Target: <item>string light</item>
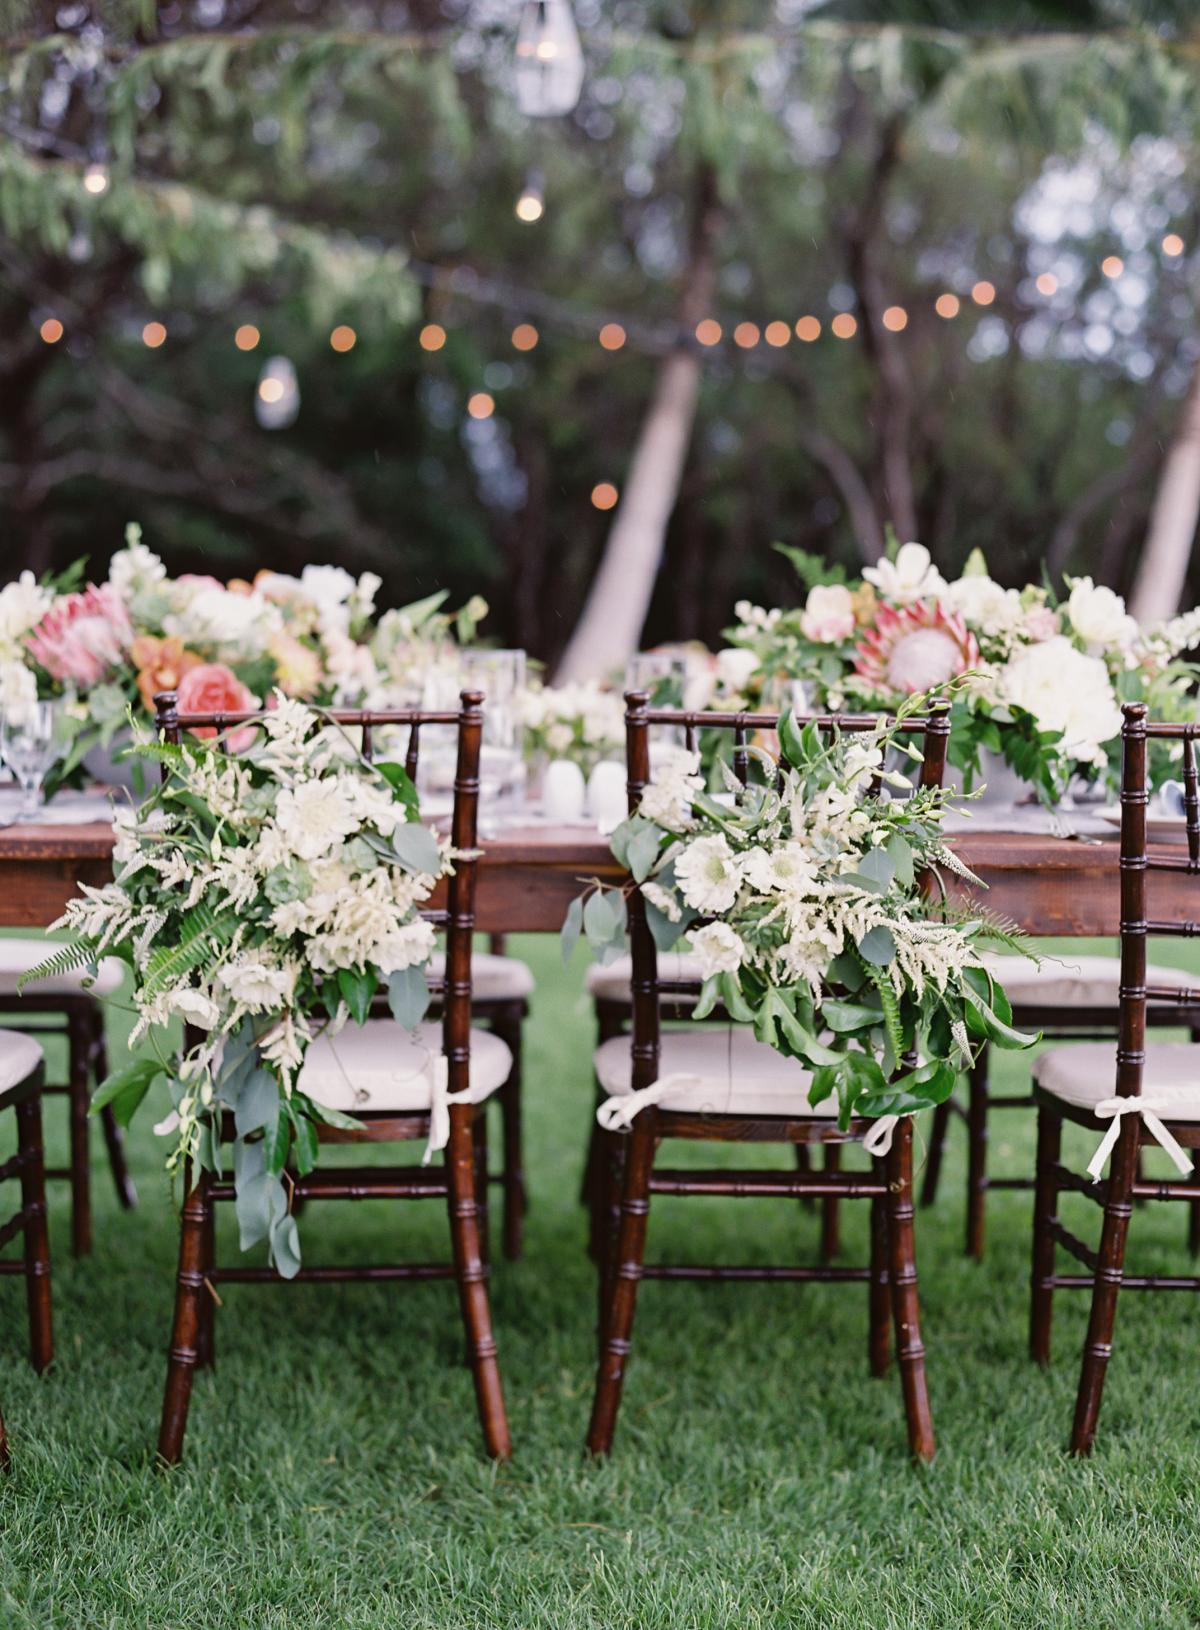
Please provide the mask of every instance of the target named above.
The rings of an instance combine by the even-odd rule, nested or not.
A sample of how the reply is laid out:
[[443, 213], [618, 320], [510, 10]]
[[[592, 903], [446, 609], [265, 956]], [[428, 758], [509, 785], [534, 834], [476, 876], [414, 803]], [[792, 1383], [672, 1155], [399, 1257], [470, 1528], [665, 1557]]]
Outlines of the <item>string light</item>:
[[1101, 263], [1101, 271], [1106, 278], [1113, 279], [1120, 277], [1124, 270], [1124, 263], [1120, 256], [1109, 255]]
[[1057, 277], [1051, 272], [1043, 272], [1036, 279], [1036, 287], [1039, 293], [1048, 297], [1053, 295], [1057, 292], [1059, 285]]
[[1180, 257], [1184, 252], [1185, 246], [1183, 238], [1175, 233], [1168, 233], [1162, 240], [1161, 247], [1164, 254], [1172, 258]]
[[904, 330], [908, 323], [908, 313], [902, 306], [894, 305], [885, 309], [882, 315], [882, 321], [885, 328], [892, 332], [899, 332]]
[[273, 404], [280, 402], [285, 394], [285, 389], [282, 381], [277, 378], [266, 378], [261, 381], [258, 387], [258, 396], [264, 403]]
[[944, 292], [937, 297], [935, 304], [935, 312], [942, 318], [948, 320], [955, 318], [959, 313], [961, 306], [961, 302], [955, 294], [948, 292]]
[[488, 393], [480, 391], [472, 394], [468, 400], [467, 407], [468, 414], [474, 419], [483, 420], [491, 417], [494, 412], [495, 406], [494, 398]]
[[162, 346], [167, 337], [167, 330], [161, 322], [151, 321], [144, 325], [142, 332], [142, 339], [144, 344], [151, 349], [156, 349]]
[[578, 32], [568, 0], [526, 0], [519, 19], [515, 49], [514, 88], [519, 109], [528, 117], [554, 117], [571, 113], [579, 100], [584, 74], [584, 61]]
[[63, 336], [64, 330], [63, 324], [57, 318], [49, 317], [42, 322], [39, 329], [40, 338], [47, 344], [57, 344]]
[[760, 338], [760, 330], [756, 324], [748, 321], [744, 321], [737, 324], [733, 333], [734, 342], [741, 348], [748, 349], [757, 346]]
[[608, 322], [599, 331], [599, 343], [604, 350], [612, 351], [619, 350], [624, 346], [627, 337], [625, 329], [618, 322]]
[[722, 334], [721, 324], [714, 319], [707, 318], [701, 320], [697, 325], [695, 331], [695, 337], [700, 344], [707, 347], [714, 346], [721, 342]]
[[84, 171], [82, 178], [82, 184], [85, 191], [90, 195], [97, 197], [104, 195], [109, 189], [110, 181], [109, 173], [106, 166], [100, 163], [90, 163]]
[[590, 497], [593, 507], [601, 511], [608, 511], [615, 507], [618, 501], [619, 493], [617, 487], [609, 482], [600, 482], [593, 487]]
[[984, 280], [977, 281], [971, 291], [971, 298], [977, 305], [987, 307], [995, 301], [996, 291], [994, 286], [990, 281]]
[[255, 392], [254, 405], [255, 417], [260, 426], [268, 430], [277, 430], [289, 427], [298, 416], [301, 398], [295, 367], [288, 357], [276, 356], [268, 359], [261, 370]]
[[836, 337], [843, 339], [848, 339], [854, 336], [857, 330], [857, 322], [853, 315], [846, 313], [838, 313], [831, 321], [831, 330]]
[[257, 347], [261, 338], [260, 330], [252, 324], [243, 324], [235, 330], [234, 340], [235, 346], [242, 351], [250, 351]]
[[440, 324], [426, 324], [421, 330], [419, 336], [419, 343], [422, 349], [431, 352], [436, 352], [443, 348], [446, 343], [447, 336], [445, 330]]
[[529, 351], [536, 347], [539, 337], [537, 329], [531, 324], [523, 323], [516, 326], [512, 331], [511, 342], [514, 348], [520, 351]]
[[812, 342], [819, 338], [822, 326], [818, 318], [807, 314], [796, 321], [795, 332], [798, 339], [805, 342]]
[[331, 331], [329, 343], [334, 352], [343, 353], [350, 351], [357, 342], [357, 335], [354, 329], [347, 325], [338, 325]]
[[514, 207], [517, 218], [528, 225], [541, 219], [545, 211], [544, 185], [540, 172], [535, 170], [529, 173]]
[[767, 324], [763, 334], [767, 343], [773, 347], [780, 348], [788, 344], [791, 337], [791, 331], [788, 324], [782, 321], [776, 320]]

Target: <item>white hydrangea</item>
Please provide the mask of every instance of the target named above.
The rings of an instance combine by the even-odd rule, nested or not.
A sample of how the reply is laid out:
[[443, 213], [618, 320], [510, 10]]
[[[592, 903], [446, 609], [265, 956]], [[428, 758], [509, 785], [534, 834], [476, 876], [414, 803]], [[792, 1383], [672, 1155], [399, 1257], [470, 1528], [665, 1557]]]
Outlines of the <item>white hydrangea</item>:
[[0, 711], [12, 717], [31, 707], [37, 701], [37, 682], [32, 670], [19, 660], [0, 661]]

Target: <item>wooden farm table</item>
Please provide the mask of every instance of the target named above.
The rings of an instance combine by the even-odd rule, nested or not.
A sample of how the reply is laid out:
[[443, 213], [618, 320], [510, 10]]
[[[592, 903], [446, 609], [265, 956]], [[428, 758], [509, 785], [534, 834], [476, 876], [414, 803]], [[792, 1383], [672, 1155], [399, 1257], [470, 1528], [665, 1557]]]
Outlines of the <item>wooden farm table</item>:
[[[1033, 934], [1075, 936], [1115, 935], [1118, 927], [1117, 843], [1092, 844], [1025, 833], [974, 832], [951, 841], [964, 862], [989, 885], [986, 904]], [[508, 829], [482, 843], [477, 902], [479, 928], [489, 932], [557, 932], [569, 903], [587, 877], [620, 875], [605, 840], [589, 829], [532, 826]], [[111, 879], [112, 828], [100, 823], [70, 826], [12, 826], [0, 830], [0, 922], [7, 926], [44, 926], [57, 917], [79, 883], [99, 885]], [[1149, 874], [1149, 916], [1160, 921], [1200, 917], [1190, 889], [1180, 889], [1177, 876]], [[947, 874], [946, 883], [963, 894], [973, 891]]]

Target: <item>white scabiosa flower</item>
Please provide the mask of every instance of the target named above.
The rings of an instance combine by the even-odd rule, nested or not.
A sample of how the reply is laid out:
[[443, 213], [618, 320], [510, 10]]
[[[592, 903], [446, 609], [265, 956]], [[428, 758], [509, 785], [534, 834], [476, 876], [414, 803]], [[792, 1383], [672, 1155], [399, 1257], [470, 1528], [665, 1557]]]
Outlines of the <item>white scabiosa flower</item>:
[[292, 854], [307, 860], [318, 858], [356, 832], [360, 823], [353, 804], [335, 780], [312, 779], [281, 791], [276, 802], [275, 823]]
[[736, 932], [725, 923], [715, 922], [696, 930], [690, 937], [692, 950], [698, 960], [704, 979], [720, 973], [735, 973], [745, 960], [745, 944]]
[[751, 886], [760, 893], [769, 894], [780, 892], [800, 893], [815, 880], [815, 873], [810, 856], [801, 844], [793, 841], [781, 844], [771, 849], [757, 846], [745, 852], [740, 858], [742, 875]]
[[684, 847], [676, 859], [674, 871], [686, 903], [702, 914], [720, 913], [729, 910], [736, 900], [741, 883], [740, 867], [723, 834], [699, 837]]

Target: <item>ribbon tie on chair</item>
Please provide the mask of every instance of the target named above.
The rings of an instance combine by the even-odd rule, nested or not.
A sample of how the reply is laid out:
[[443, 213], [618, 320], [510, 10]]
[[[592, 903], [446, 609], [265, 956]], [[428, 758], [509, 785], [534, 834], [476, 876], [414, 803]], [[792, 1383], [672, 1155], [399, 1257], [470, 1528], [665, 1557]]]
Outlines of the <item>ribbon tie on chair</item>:
[[[612, 1095], [597, 1108], [597, 1121], [605, 1131], [616, 1131], [628, 1129], [638, 1114], [645, 1108], [657, 1105], [672, 1096], [700, 1085], [703, 1078], [694, 1074], [676, 1072], [663, 1077], [646, 1087], [630, 1093]], [[872, 1156], [884, 1156], [889, 1152], [900, 1116], [893, 1114], [878, 1117], [862, 1141], [864, 1150]]]
[[422, 1166], [428, 1165], [434, 1153], [445, 1148], [449, 1142], [450, 1122], [450, 1106], [459, 1103], [472, 1103], [476, 1101], [470, 1088], [457, 1094], [448, 1091], [449, 1061], [445, 1055], [439, 1053], [430, 1058], [423, 1069], [430, 1082], [430, 1134], [421, 1162]]
[[1169, 1156], [1181, 1174], [1186, 1176], [1192, 1169], [1191, 1159], [1159, 1117], [1157, 1111], [1168, 1111], [1172, 1105], [1167, 1098], [1130, 1095], [1102, 1100], [1094, 1107], [1097, 1118], [1111, 1120], [1108, 1128], [1087, 1169], [1094, 1183], [1099, 1180], [1106, 1161], [1115, 1147], [1120, 1134], [1122, 1116], [1132, 1113], [1141, 1115], [1146, 1129]]

